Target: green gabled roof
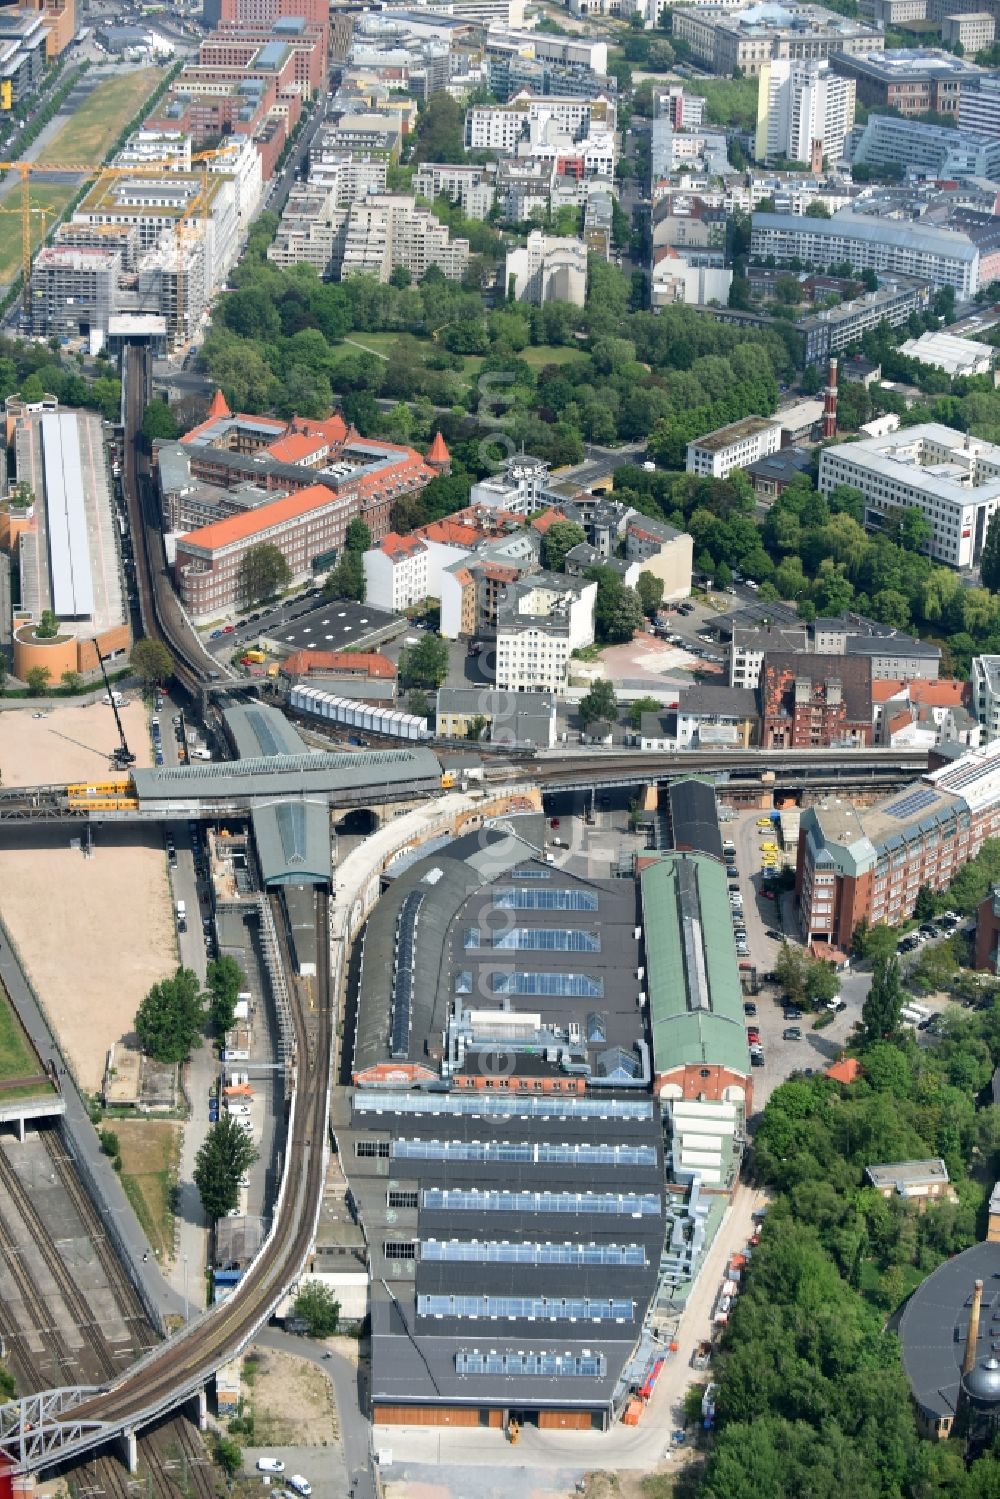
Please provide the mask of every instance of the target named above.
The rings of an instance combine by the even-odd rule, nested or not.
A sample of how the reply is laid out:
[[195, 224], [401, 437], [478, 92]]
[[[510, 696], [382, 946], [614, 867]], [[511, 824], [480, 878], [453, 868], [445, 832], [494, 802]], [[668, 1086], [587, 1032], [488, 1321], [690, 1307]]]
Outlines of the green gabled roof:
[[642, 872], [641, 886], [654, 1071], [659, 1073], [680, 1065], [721, 1065], [741, 1073], [750, 1072], [740, 979], [736, 957], [726, 875], [722, 865], [710, 857], [692, 854], [669, 854]]

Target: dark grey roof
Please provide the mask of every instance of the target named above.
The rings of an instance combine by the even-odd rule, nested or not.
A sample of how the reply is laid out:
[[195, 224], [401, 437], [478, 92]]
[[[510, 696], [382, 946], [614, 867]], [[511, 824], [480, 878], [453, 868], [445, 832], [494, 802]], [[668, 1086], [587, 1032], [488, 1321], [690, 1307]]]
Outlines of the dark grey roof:
[[750, 478], [765, 478], [789, 482], [800, 473], [808, 469], [811, 461], [811, 454], [805, 450], [794, 447], [785, 448], [764, 457], [747, 466], [745, 471]]
[[942, 1264], [915, 1289], [902, 1311], [898, 1327], [903, 1363], [916, 1402], [933, 1419], [955, 1415], [971, 1300], [976, 1279], [985, 1281], [978, 1345], [978, 1361], [992, 1354], [1000, 1337], [1000, 1243], [983, 1242], [975, 1245]]
[[306, 752], [307, 747], [295, 728], [279, 709], [265, 704], [255, 703], [226, 709], [222, 716], [240, 759], [277, 755], [300, 755]]
[[715, 714], [726, 717], [755, 718], [758, 712], [757, 695], [753, 689], [731, 687], [723, 685], [698, 684], [680, 691], [677, 713], [709, 716]]
[[898, 635], [875, 637], [864, 635], [849, 635], [847, 648], [850, 655], [879, 656], [919, 657], [927, 659], [940, 659], [941, 649], [937, 645], [905, 635]]
[[671, 782], [668, 787], [668, 806], [673, 847], [680, 851], [697, 851], [722, 859], [723, 851], [714, 786], [709, 782], [693, 778]]
[[397, 622], [401, 625], [405, 622], [398, 616], [370, 605], [344, 600], [333, 600], [321, 603], [314, 609], [288, 620], [277, 614], [260, 622], [260, 635], [290, 652], [313, 649], [324, 652], [340, 651], [358, 645]]
[[255, 845], [265, 887], [281, 884], [318, 884], [329, 887], [331, 879], [331, 847], [329, 802], [325, 797], [314, 799], [286, 797], [279, 801], [255, 807], [252, 814]]
[[146, 802], [232, 799], [242, 805], [253, 799], [289, 796], [324, 796], [329, 800], [357, 802], [362, 794], [408, 789], [425, 790], [440, 782], [440, 764], [430, 749], [416, 747], [408, 749], [286, 755], [187, 766], [135, 769], [133, 778], [139, 799]]

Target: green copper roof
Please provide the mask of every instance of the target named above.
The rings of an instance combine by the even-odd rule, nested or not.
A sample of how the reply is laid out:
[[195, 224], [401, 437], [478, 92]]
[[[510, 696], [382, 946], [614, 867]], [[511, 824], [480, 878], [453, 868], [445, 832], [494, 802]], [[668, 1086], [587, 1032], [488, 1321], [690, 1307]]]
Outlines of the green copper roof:
[[641, 886], [654, 1069], [657, 1074], [680, 1065], [722, 1065], [744, 1074], [750, 1071], [740, 980], [735, 951], [725, 870], [715, 859], [695, 854], [670, 854], [641, 872]]

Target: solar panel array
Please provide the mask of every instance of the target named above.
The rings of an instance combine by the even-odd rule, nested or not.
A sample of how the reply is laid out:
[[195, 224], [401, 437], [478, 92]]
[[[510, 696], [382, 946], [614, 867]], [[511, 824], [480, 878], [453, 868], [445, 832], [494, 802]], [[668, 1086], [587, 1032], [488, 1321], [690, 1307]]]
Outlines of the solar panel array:
[[422, 1241], [420, 1256], [424, 1261], [472, 1263], [502, 1263], [540, 1265], [644, 1267], [647, 1263], [646, 1251], [642, 1245], [511, 1242], [485, 1241]]
[[90, 619], [94, 613], [94, 596], [77, 418], [69, 413], [48, 412], [41, 417], [41, 431], [45, 494], [45, 506], [53, 610], [59, 619]]
[[491, 933], [493, 949], [529, 951], [562, 951], [601, 952], [601, 939], [599, 933], [578, 929], [518, 928]]
[[604, 998], [604, 979], [582, 974], [552, 973], [522, 973], [494, 972], [489, 975], [489, 985], [491, 993], [532, 996]]
[[657, 1216], [660, 1212], [660, 1198], [658, 1193], [607, 1193], [516, 1190], [485, 1191], [475, 1188], [427, 1188], [422, 1193], [422, 1207], [428, 1210], [432, 1209], [529, 1213], [587, 1214], [641, 1216]]
[[595, 1321], [632, 1321], [635, 1303], [630, 1299], [557, 1298], [448, 1294], [426, 1294], [417, 1296], [417, 1315], [434, 1317], [536, 1319], [566, 1321], [588, 1320]]
[[408, 1055], [412, 1013], [413, 972], [418, 914], [425, 897], [425, 891], [416, 890], [408, 893], [401, 906], [397, 924], [392, 1000], [391, 1054], [394, 1059], [404, 1058]]
[[655, 1167], [657, 1163], [656, 1148], [651, 1145], [558, 1144], [545, 1142], [479, 1141], [444, 1141], [418, 1138], [394, 1140], [391, 1144], [392, 1159], [429, 1160], [488, 1163], [530, 1163], [539, 1164], [639, 1166]]
[[886, 814], [899, 818], [908, 818], [934, 804], [938, 799], [939, 794], [936, 789], [920, 785], [887, 806], [884, 810]]
[[602, 1377], [606, 1374], [607, 1364], [604, 1354], [589, 1352], [578, 1354], [544, 1351], [502, 1353], [491, 1350], [485, 1353], [475, 1350], [456, 1352], [455, 1359], [456, 1373], [468, 1375], [528, 1375], [570, 1377]]
[[598, 899], [596, 893], [587, 890], [558, 888], [550, 889], [512, 886], [499, 888], [494, 893], [493, 904], [496, 909], [597, 911]]
[[355, 1089], [352, 1105], [357, 1113], [425, 1114], [445, 1116], [547, 1118], [592, 1118], [647, 1121], [652, 1117], [653, 1104], [649, 1098], [616, 1099], [607, 1097], [571, 1096], [534, 1096], [465, 1094], [461, 1093]]

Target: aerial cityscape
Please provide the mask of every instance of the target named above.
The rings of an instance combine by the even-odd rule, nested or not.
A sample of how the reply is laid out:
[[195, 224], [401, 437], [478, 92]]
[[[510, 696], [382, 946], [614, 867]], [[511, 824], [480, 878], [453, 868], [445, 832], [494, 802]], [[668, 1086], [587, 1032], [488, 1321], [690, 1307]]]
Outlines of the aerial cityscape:
[[0, 0], [0, 1260], [0, 1499], [572, 1499], [997, 1499], [1000, 1484], [1000, 0]]

